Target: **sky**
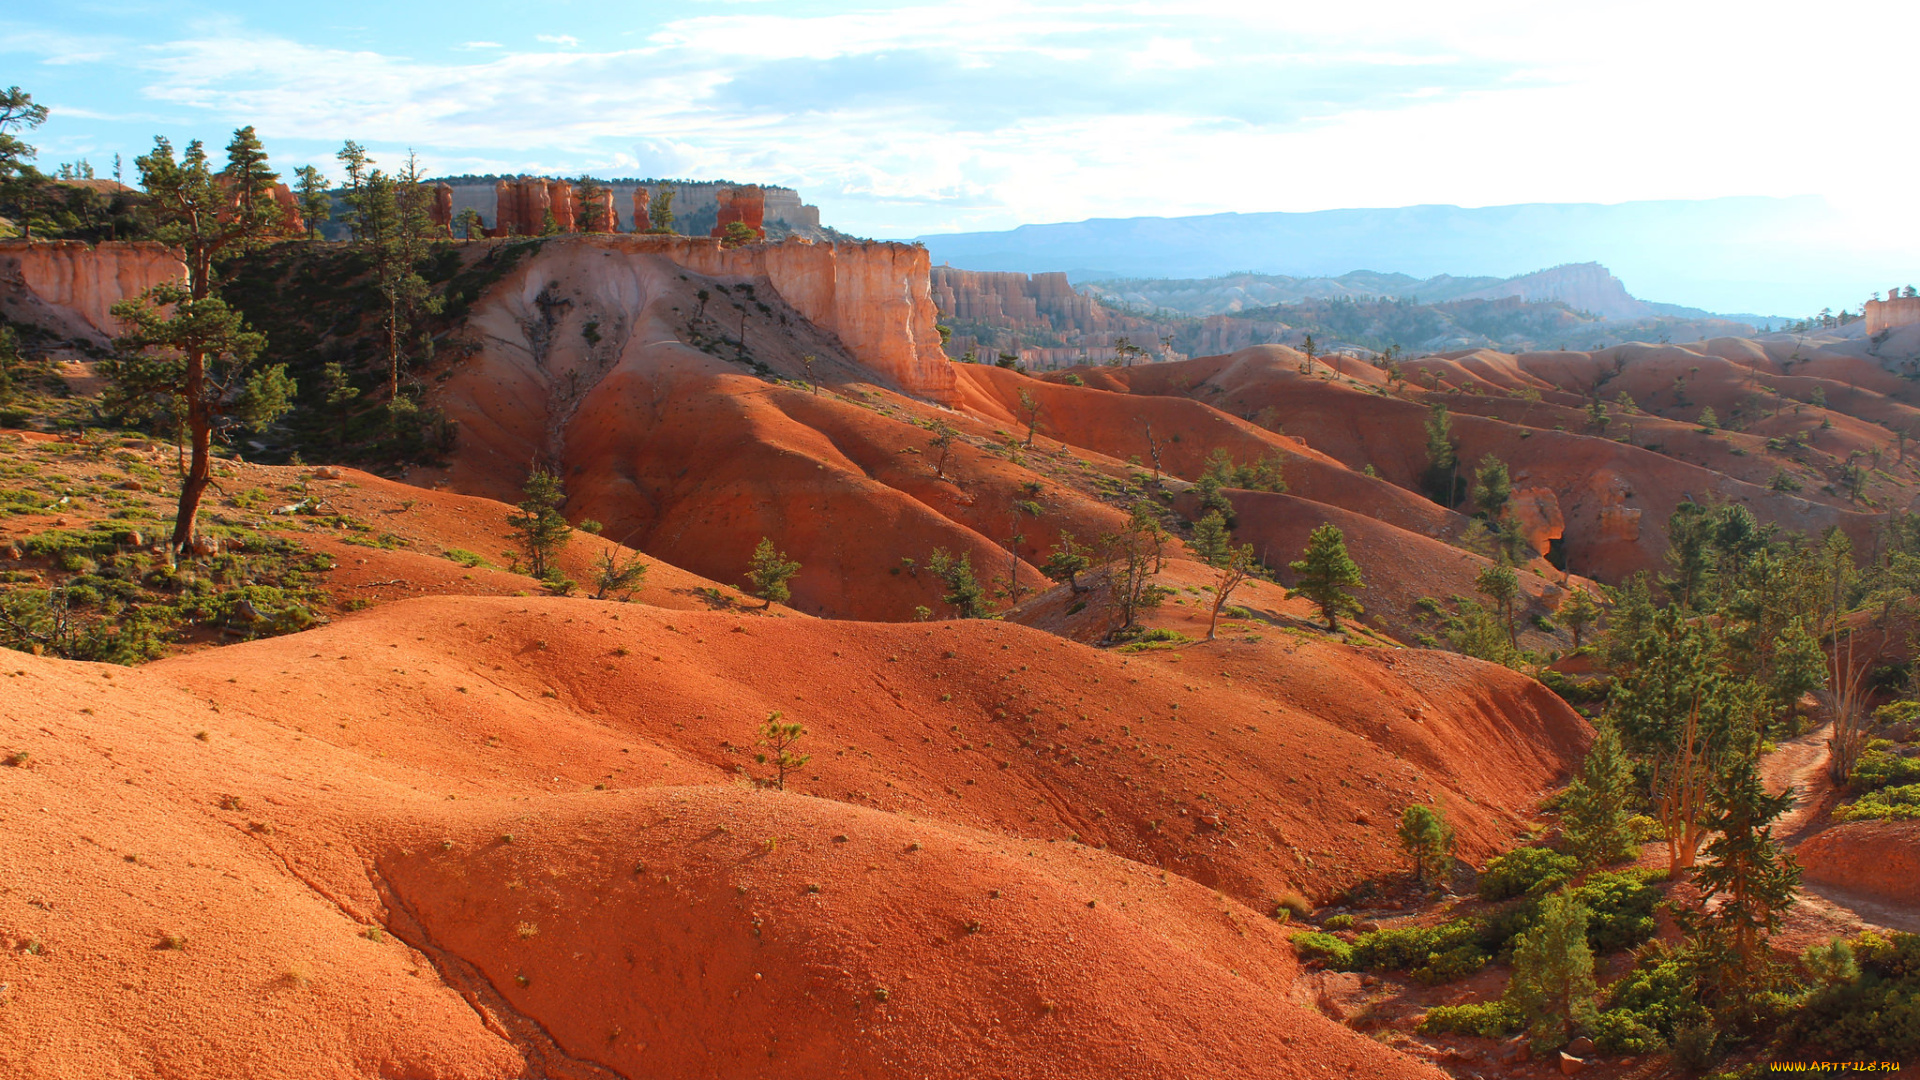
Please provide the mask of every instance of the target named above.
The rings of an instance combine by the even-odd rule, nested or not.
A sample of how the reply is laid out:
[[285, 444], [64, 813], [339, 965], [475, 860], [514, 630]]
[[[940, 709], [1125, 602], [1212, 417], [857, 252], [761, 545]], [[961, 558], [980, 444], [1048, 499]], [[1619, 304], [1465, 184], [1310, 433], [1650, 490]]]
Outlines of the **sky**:
[[731, 0], [409, 3], [247, 4], [200, 0], [43, 0], [0, 7], [0, 85], [20, 84], [53, 114], [33, 135], [43, 169], [85, 157], [105, 176], [116, 152], [128, 163], [158, 135], [223, 144], [235, 126], [254, 124], [283, 171], [309, 162], [338, 177], [333, 151], [354, 138], [390, 166], [412, 149], [430, 174], [509, 173], [733, 179], [797, 187], [830, 224], [861, 236], [898, 237], [1109, 217], [1403, 206], [1820, 195], [1839, 211], [1833, 249], [1891, 265], [1920, 266], [1920, 153], [1908, 52], [1920, 35], [1920, 5], [1895, 2], [1505, 2], [1013, 2], [859, 4]]

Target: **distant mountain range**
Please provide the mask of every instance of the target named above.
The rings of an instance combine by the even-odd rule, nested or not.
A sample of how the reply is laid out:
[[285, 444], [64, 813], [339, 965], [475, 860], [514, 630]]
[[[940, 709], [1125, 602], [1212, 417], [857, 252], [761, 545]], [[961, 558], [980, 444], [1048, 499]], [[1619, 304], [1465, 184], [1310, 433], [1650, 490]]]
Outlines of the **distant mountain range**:
[[1599, 263], [1567, 264], [1507, 278], [1440, 275], [1423, 279], [1404, 274], [1357, 270], [1334, 277], [1297, 277], [1248, 273], [1198, 279], [1125, 279], [1082, 282], [1077, 291], [1128, 309], [1197, 316], [1237, 313], [1282, 304], [1292, 304], [1310, 300], [1388, 298], [1434, 303], [1458, 300], [1484, 300], [1517, 297], [1530, 302], [1559, 302], [1608, 321], [1665, 317], [1688, 319], [1724, 318], [1761, 328], [1782, 320], [1747, 314], [1720, 314], [1686, 306], [1645, 301], [1631, 296], [1622, 282]]
[[967, 269], [1027, 272], [1065, 271], [1074, 282], [1144, 279], [1212, 278], [1238, 274], [1339, 280], [1364, 267], [1384, 281], [1405, 277], [1424, 282], [1450, 275], [1489, 283], [1550, 266], [1602, 262], [1642, 292], [1716, 311], [1773, 311], [1804, 315], [1825, 306], [1852, 306], [1910, 269], [1887, 268], [1846, 248], [1849, 227], [1822, 198], [1733, 197], [1707, 200], [1630, 202], [1618, 204], [1530, 204], [1477, 208], [1438, 205], [1293, 213], [1230, 213], [1178, 218], [1148, 217], [1020, 226], [1009, 231], [923, 235], [935, 263]]

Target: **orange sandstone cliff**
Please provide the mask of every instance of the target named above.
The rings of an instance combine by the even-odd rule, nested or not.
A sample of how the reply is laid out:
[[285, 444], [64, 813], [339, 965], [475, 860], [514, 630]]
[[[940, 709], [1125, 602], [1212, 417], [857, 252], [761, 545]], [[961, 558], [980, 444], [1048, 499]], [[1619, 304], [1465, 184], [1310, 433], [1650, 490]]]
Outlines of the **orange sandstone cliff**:
[[103, 346], [121, 330], [109, 311], [114, 304], [163, 282], [185, 278], [185, 267], [175, 252], [161, 244], [144, 242], [90, 245], [76, 241], [32, 242], [0, 242], [0, 316], [39, 327], [58, 336]]

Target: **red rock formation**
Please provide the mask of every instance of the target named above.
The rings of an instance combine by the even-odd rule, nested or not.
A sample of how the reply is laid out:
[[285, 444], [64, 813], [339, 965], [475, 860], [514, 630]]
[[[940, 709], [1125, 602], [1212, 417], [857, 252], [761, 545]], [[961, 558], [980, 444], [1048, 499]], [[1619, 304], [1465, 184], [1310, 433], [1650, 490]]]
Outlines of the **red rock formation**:
[[[522, 180], [503, 179], [495, 183], [495, 226], [487, 232], [490, 237], [536, 235], [547, 211], [545, 182], [535, 184]], [[527, 227], [530, 220], [533, 224], [532, 228]]]
[[0, 314], [14, 321], [38, 326], [57, 336], [103, 345], [122, 332], [121, 324], [109, 314], [112, 305], [163, 282], [184, 279], [187, 270], [176, 252], [162, 244], [147, 242], [110, 242], [92, 246], [76, 241], [33, 242], [0, 241]]
[[[547, 197], [557, 231], [565, 233], [577, 231], [578, 214], [574, 188], [571, 182], [563, 180], [546, 180]], [[536, 228], [535, 232], [544, 231]]]
[[743, 224], [754, 230], [757, 237], [764, 238], [765, 194], [762, 188], [753, 184], [721, 189], [717, 192], [718, 218], [710, 234], [714, 237], [724, 237], [728, 226], [736, 222]]
[[579, 231], [589, 233], [616, 233], [620, 231], [613, 191], [605, 186], [596, 184], [587, 189], [578, 189], [576, 193], [579, 203]]
[[1866, 333], [1870, 336], [1898, 327], [1920, 324], [1920, 297], [1893, 297], [1890, 290], [1889, 299], [1868, 301], [1865, 306]]
[[453, 208], [453, 191], [451, 186], [445, 183], [436, 183], [433, 187], [433, 201], [429, 211], [430, 220], [443, 235], [451, 237], [454, 217]]
[[632, 231], [636, 233], [644, 233], [651, 227], [650, 210], [651, 193], [644, 187], [638, 187], [632, 193]]
[[577, 221], [576, 204], [572, 184], [567, 181], [535, 177], [496, 181], [496, 224], [487, 234], [492, 237], [541, 235], [547, 232], [550, 220], [553, 228], [560, 232], [575, 232]]
[[275, 184], [271, 195], [282, 213], [282, 224], [280, 235], [293, 237], [304, 236], [308, 231], [297, 201], [286, 184]]
[[[930, 269], [930, 293], [943, 318], [960, 324], [950, 346], [953, 353], [1015, 351], [1029, 367], [1046, 369], [1111, 359], [1120, 338], [1129, 338], [1134, 345], [1151, 349], [1157, 347], [1158, 325], [1120, 314], [1075, 291], [1064, 273], [1024, 274], [959, 270], [943, 266]], [[1028, 344], [1026, 331], [1035, 331], [1061, 339], [1058, 346]], [[982, 336], [979, 330], [1002, 331]]]

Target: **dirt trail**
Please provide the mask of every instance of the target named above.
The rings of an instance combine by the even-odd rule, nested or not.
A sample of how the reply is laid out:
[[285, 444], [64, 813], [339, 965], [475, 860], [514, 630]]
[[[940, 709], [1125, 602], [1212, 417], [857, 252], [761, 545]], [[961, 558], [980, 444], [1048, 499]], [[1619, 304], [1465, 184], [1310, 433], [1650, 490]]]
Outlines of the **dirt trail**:
[[[1762, 779], [1771, 793], [1792, 787], [1798, 796], [1794, 805], [1777, 823], [1775, 832], [1789, 851], [1832, 825], [1831, 810], [1839, 795], [1827, 774], [1831, 723], [1782, 744], [1762, 760]], [[1789, 918], [1789, 935], [1834, 936], [1874, 928], [1920, 933], [1920, 913], [1824, 883], [1803, 881], [1799, 894], [1800, 903]]]

